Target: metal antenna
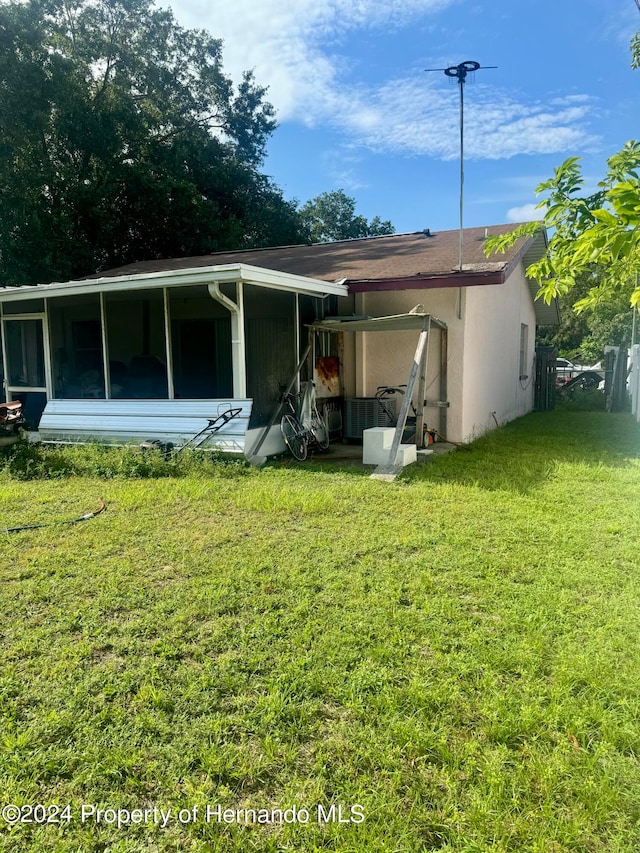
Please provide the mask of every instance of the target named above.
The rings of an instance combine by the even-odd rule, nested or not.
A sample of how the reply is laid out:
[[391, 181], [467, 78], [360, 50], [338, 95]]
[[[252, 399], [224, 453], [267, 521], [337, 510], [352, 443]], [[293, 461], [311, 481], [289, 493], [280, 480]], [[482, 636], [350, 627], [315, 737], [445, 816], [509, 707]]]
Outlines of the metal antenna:
[[467, 74], [480, 70], [497, 68], [497, 66], [481, 66], [477, 61], [466, 61], [457, 65], [436, 69], [426, 69], [426, 71], [443, 71], [445, 75], [458, 80], [460, 104], [459, 113], [460, 143], [460, 187], [459, 210], [459, 253], [458, 261], [459, 271], [462, 271], [463, 214], [464, 167], [464, 100], [463, 89]]

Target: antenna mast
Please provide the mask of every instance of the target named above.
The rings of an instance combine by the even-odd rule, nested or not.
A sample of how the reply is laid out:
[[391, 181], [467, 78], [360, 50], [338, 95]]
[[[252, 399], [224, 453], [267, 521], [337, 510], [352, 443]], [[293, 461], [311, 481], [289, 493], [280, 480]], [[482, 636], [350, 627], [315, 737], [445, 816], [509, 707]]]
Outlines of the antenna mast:
[[446, 76], [458, 79], [459, 97], [460, 164], [459, 222], [459, 238], [458, 269], [462, 272], [463, 258], [462, 244], [463, 240], [463, 204], [464, 182], [464, 86], [467, 74], [480, 70], [497, 68], [497, 66], [481, 66], [477, 61], [466, 61], [459, 64], [440, 69], [425, 69], [429, 71], [443, 71]]

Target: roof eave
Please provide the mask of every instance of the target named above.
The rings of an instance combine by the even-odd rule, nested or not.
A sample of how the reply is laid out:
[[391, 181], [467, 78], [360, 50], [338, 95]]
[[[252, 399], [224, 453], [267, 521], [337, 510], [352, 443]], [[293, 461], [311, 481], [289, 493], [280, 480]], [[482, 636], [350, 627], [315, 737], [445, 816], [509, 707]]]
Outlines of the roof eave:
[[447, 273], [432, 275], [420, 275], [396, 278], [347, 280], [349, 292], [393, 291], [417, 289], [431, 289], [503, 284], [506, 280], [505, 270], [498, 271], [467, 271]]
[[129, 291], [139, 289], [152, 289], [213, 283], [240, 282], [287, 291], [323, 296], [329, 295], [346, 296], [348, 291], [345, 285], [244, 264], [228, 264], [148, 273], [141, 273], [92, 279], [10, 288], [0, 290], [0, 301], [15, 301], [24, 299], [109, 292]]

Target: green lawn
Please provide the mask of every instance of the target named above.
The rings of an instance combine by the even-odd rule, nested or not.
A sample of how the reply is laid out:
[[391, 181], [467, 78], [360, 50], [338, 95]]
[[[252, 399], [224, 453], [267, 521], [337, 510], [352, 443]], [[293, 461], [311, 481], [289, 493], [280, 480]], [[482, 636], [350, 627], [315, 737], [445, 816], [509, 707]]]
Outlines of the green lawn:
[[[640, 428], [628, 415], [558, 412], [529, 416], [389, 484], [371, 480], [360, 471], [275, 464], [262, 470], [188, 463], [160, 478], [134, 478], [137, 455], [129, 451], [117, 477], [69, 476], [65, 469], [94, 470], [70, 452], [33, 456], [29, 466], [0, 461], [0, 527], [74, 517], [106, 501], [108, 511], [89, 521], [0, 536], [3, 553], [0, 592], [0, 781], [5, 804], [71, 806], [59, 823], [0, 825], [0, 851], [84, 851], [337, 851], [353, 853], [626, 851], [640, 850]], [[278, 815], [259, 810], [308, 809], [308, 822], [278, 823]], [[117, 827], [114, 812], [81, 814], [81, 805], [124, 810]], [[219, 821], [215, 807], [242, 810], [236, 822]], [[318, 804], [333, 821], [318, 822]]]

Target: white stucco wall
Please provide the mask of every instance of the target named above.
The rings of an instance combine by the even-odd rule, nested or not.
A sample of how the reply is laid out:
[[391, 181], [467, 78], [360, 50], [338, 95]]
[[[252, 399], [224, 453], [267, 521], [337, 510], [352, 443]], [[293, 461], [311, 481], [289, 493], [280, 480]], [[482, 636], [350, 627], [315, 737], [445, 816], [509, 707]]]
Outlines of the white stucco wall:
[[[535, 311], [521, 264], [503, 285], [473, 287], [468, 289], [465, 317], [464, 350], [464, 397], [462, 433], [466, 442], [497, 426], [496, 421], [501, 425], [527, 413], [533, 408], [534, 388]], [[521, 324], [526, 324], [528, 328], [524, 378], [520, 378], [520, 346]]]

